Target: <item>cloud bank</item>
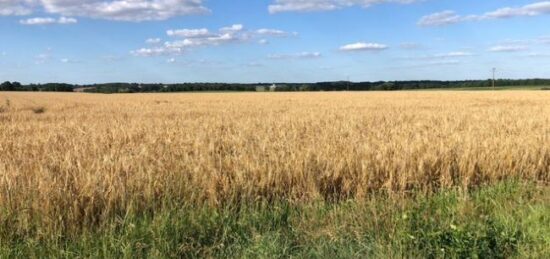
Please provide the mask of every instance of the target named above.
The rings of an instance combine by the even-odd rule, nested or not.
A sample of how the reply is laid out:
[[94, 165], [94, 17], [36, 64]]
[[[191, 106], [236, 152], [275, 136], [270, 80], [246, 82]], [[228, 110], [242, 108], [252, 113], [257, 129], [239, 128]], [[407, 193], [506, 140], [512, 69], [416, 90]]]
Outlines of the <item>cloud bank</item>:
[[76, 18], [61, 17], [57, 19], [49, 17], [34, 17], [36, 18], [31, 18], [20, 20], [19, 23], [23, 25], [40, 25], [59, 24], [75, 24], [78, 22]]
[[173, 17], [186, 15], [207, 13], [210, 11], [203, 4], [206, 0], [0, 0], [0, 15], [5, 16], [17, 15], [15, 16], [30, 15], [38, 11], [50, 14], [55, 14], [63, 16], [72, 16], [121, 21], [134, 21], [132, 22], [159, 20], [165, 20]]
[[418, 21], [418, 25], [423, 26], [441, 26], [466, 22], [511, 18], [515, 17], [536, 16], [550, 14], [550, 1], [541, 1], [535, 3], [517, 7], [506, 7], [502, 8], [482, 14], [466, 15], [458, 15], [455, 11], [449, 10], [439, 12], [424, 16]]
[[272, 14], [286, 12], [303, 12], [324, 11], [328, 11], [340, 9], [348, 7], [357, 6], [367, 8], [372, 5], [376, 4], [389, 3], [394, 3], [407, 4], [417, 2], [421, 0], [275, 0], [272, 4], [268, 6], [268, 11]]
[[276, 29], [270, 29], [266, 28], [254, 30], [247, 30], [243, 24], [235, 24], [230, 26], [220, 28], [216, 31], [212, 31], [206, 28], [198, 28], [170, 29], [166, 31], [166, 35], [171, 39], [163, 42], [160, 38], [152, 38], [145, 41], [150, 45], [155, 45], [155, 47], [148, 47], [135, 50], [130, 53], [136, 56], [141, 56], [148, 57], [153, 56], [178, 55], [190, 49], [199, 47], [216, 46], [234, 43], [246, 43], [254, 40], [259, 44], [267, 44], [268, 42], [264, 37], [288, 37], [298, 35], [295, 32], [291, 33]]

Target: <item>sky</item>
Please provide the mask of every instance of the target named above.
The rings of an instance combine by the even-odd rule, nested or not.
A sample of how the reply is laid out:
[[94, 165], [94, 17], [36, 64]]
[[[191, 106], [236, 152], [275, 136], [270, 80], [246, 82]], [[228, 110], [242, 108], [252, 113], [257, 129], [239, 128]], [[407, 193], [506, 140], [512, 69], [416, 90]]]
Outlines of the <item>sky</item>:
[[492, 68], [497, 68], [497, 78], [550, 78], [550, 1], [518, 0], [245, 0], [0, 0], [0, 81], [18, 81], [24, 83], [62, 82], [80, 84], [115, 82], [167, 83], [188, 82], [236, 82], [240, 83], [273, 82], [310, 82], [348, 80], [354, 81], [403, 80], [447, 80], [486, 79], [492, 77]]

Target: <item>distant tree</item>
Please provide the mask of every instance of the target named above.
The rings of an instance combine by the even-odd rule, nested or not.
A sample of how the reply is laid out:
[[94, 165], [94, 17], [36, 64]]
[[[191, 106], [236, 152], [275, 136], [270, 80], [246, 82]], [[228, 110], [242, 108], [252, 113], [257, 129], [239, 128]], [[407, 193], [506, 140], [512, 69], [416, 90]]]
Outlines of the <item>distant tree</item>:
[[8, 81], [5, 82], [0, 85], [0, 91], [14, 91], [15, 89], [12, 83]]
[[12, 86], [14, 90], [19, 90], [17, 91], [21, 90], [24, 90], [23, 85], [22, 87], [21, 83], [17, 82], [12, 82]]

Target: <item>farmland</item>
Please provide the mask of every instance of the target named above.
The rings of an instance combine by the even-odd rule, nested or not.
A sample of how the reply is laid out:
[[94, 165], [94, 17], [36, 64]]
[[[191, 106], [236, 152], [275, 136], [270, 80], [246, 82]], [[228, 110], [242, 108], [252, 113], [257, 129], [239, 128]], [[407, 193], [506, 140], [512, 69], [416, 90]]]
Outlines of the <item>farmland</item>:
[[465, 257], [479, 255], [494, 257], [529, 256], [542, 258], [550, 254], [550, 91], [425, 91], [421, 92], [317, 93], [216, 93], [105, 95], [72, 93], [0, 93], [0, 256], [111, 257], [313, 257], [333, 256], [418, 257]]

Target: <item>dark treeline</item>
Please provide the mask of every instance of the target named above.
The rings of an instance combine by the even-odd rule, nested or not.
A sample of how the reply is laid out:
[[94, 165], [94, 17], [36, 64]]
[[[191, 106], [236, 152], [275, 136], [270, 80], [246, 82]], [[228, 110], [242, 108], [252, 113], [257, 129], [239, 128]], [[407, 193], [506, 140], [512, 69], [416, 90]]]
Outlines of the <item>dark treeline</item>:
[[36, 84], [23, 85], [18, 82], [12, 82], [6, 81], [0, 85], [0, 91], [38, 91], [61, 92], [72, 92], [77, 86], [69, 84], [59, 83]]
[[[267, 84], [263, 83], [253, 84], [223, 83], [192, 83], [170, 84], [149, 84], [127, 83], [113, 83], [86, 85], [75, 85], [59, 83], [35, 84], [24, 85], [17, 82], [5, 82], [0, 85], [0, 91], [46, 91], [69, 92], [75, 91], [99, 93], [129, 93], [152, 92], [189, 92], [212, 91], [342, 91], [346, 90], [355, 91], [364, 91], [375, 90], [380, 91], [426, 89], [450, 88], [492, 87], [492, 80], [441, 81], [421, 80], [423, 81], [389, 81], [367, 82], [350, 82], [344, 81], [309, 83], [289, 83]], [[509, 86], [550, 86], [550, 79], [524, 79], [518, 80], [504, 79], [496, 80], [496, 85], [500, 87]]]

